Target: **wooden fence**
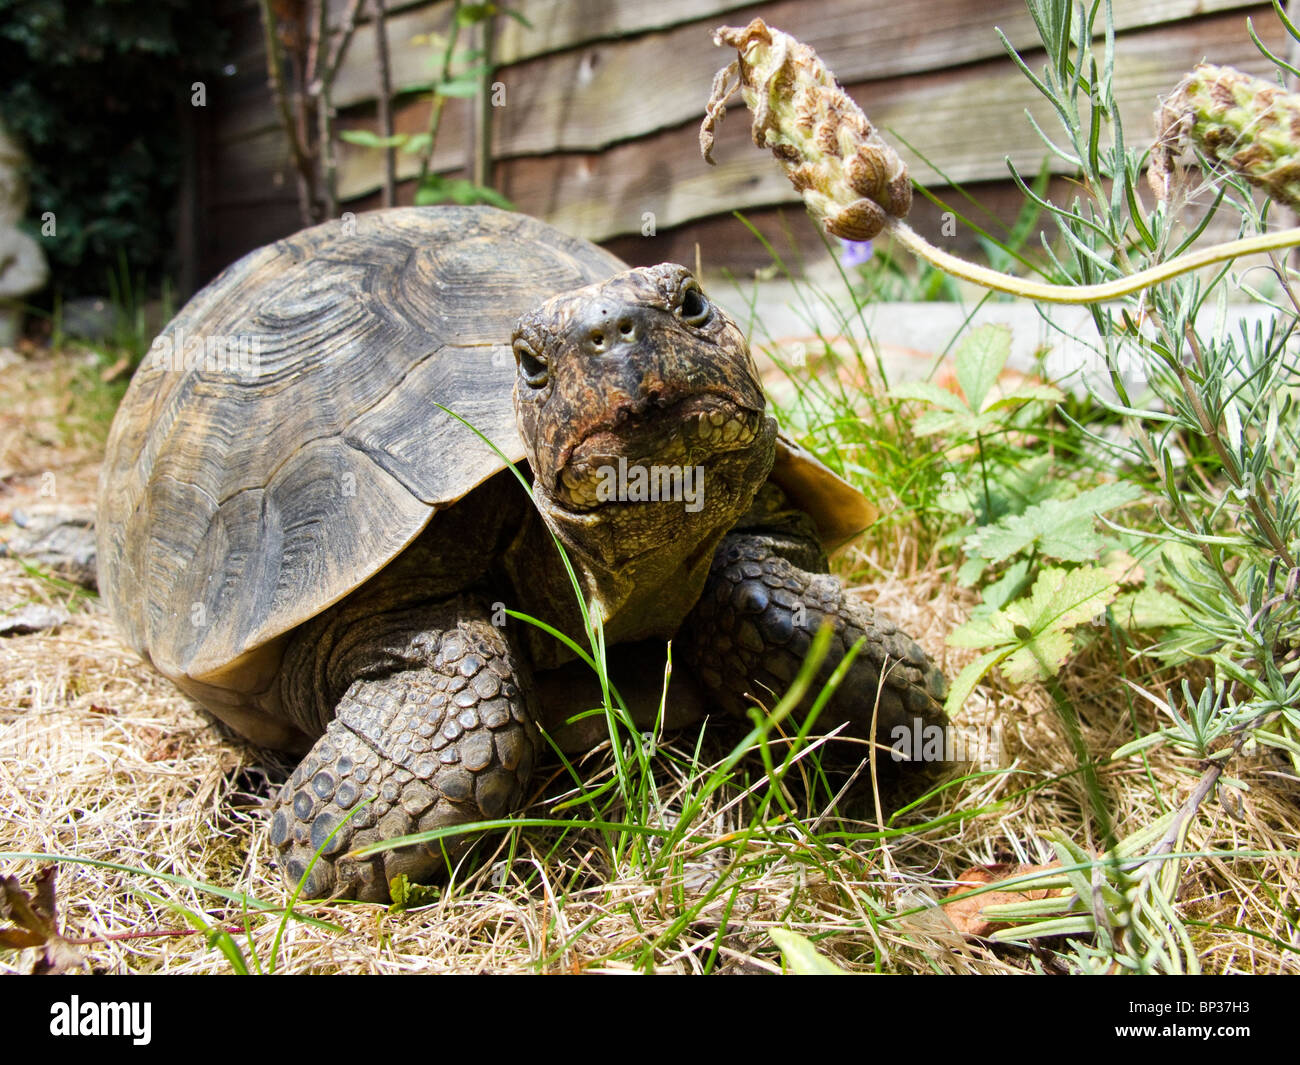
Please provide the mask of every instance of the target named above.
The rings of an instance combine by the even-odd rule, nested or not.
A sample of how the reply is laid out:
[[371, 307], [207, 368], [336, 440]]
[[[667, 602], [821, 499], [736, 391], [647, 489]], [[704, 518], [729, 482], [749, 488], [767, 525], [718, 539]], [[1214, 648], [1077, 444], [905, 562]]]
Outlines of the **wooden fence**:
[[[732, 57], [712, 44], [711, 29], [720, 24], [744, 25], [755, 15], [811, 44], [907, 160], [913, 176], [946, 199], [958, 183], [996, 213], [1013, 215], [1020, 198], [1008, 179], [1007, 158], [1028, 178], [1040, 168], [1047, 151], [1024, 114], [1026, 108], [1050, 131], [1051, 109], [1008, 59], [994, 27], [1023, 51], [1037, 39], [1022, 0], [787, 0], [745, 5], [719, 0], [579, 0], [573, 3], [512, 0], [532, 26], [498, 16], [493, 44], [500, 106], [491, 109], [492, 181], [518, 208], [610, 248], [631, 262], [692, 261], [698, 243], [706, 266], [746, 271], [767, 263], [767, 253], [731, 212], [741, 210], [762, 230], [807, 252], [821, 243], [776, 164], [749, 141], [749, 119], [739, 102], [720, 130], [713, 168], [701, 161], [696, 138], [713, 74]], [[231, 36], [228, 72], [211, 92], [198, 174], [197, 271], [200, 281], [242, 253], [301, 226], [292, 164], [269, 89], [258, 5], [250, 0], [227, 0], [224, 17]], [[1285, 55], [1289, 41], [1269, 5], [1235, 0], [1113, 0], [1118, 32], [1116, 90], [1130, 143], [1149, 140], [1155, 102], [1202, 58], [1265, 74], [1271, 68], [1248, 37], [1247, 16], [1267, 46]], [[445, 32], [453, 5], [443, 2], [389, 5], [387, 28], [396, 131], [415, 133], [427, 123], [434, 49], [421, 36]], [[332, 89], [340, 129], [376, 129], [377, 45], [373, 21], [356, 28]], [[383, 176], [383, 152], [342, 142], [338, 147], [338, 190], [344, 209], [375, 207]], [[444, 113], [433, 167], [452, 174], [467, 165], [475, 126], [471, 102], [451, 99]], [[412, 201], [416, 160], [398, 153], [399, 203]], [[921, 201], [912, 220], [922, 232], [938, 230], [938, 210]], [[349, 0], [330, 0], [332, 20], [341, 21]], [[1030, 67], [1041, 64], [1041, 52], [1030, 52]]]

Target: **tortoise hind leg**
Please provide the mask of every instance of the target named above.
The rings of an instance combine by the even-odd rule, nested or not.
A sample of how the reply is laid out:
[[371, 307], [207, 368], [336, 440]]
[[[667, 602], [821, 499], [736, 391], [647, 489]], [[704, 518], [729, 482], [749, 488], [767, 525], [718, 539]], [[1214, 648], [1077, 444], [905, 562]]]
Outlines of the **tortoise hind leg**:
[[874, 716], [877, 742], [891, 747], [900, 726], [912, 733], [919, 718], [922, 728], [945, 723], [940, 702], [946, 691], [946, 680], [917, 644], [891, 622], [867, 607], [849, 601], [838, 579], [794, 564], [824, 567], [824, 557], [814, 540], [781, 532], [749, 531], [727, 535], [716, 552], [706, 586], [683, 631], [686, 652], [700, 681], [724, 710], [741, 713], [753, 696], [770, 705], [785, 692], [801, 666], [824, 617], [834, 626], [831, 647], [805, 703], [805, 708], [852, 646], [861, 638], [865, 643], [818, 722], [822, 732], [847, 721], [850, 735], [868, 739]]
[[419, 882], [437, 875], [444, 867], [444, 849], [453, 860], [472, 843], [473, 835], [454, 836], [430, 843], [385, 851], [361, 861], [344, 858], [348, 852], [373, 842], [431, 829], [502, 817], [521, 807], [539, 743], [515, 653], [502, 630], [491, 625], [483, 606], [457, 599], [432, 611], [409, 611], [367, 620], [358, 640], [356, 622], [348, 632], [317, 631], [303, 650], [323, 679], [349, 660], [370, 663], [338, 700], [329, 724], [280, 792], [275, 804], [270, 835], [290, 887], [302, 878], [318, 848], [325, 848], [302, 888], [306, 897], [346, 896], [369, 901], [386, 901], [391, 879], [402, 873]]

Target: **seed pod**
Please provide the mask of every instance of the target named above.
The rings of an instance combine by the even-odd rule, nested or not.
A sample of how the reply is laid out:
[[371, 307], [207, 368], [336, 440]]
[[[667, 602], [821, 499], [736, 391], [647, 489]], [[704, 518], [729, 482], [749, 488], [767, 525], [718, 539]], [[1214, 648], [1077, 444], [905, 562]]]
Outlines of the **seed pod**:
[[1281, 203], [1300, 210], [1300, 95], [1289, 93], [1275, 84], [1228, 67], [1200, 64], [1179, 85], [1156, 113], [1157, 140], [1154, 146], [1148, 178], [1159, 200], [1168, 200], [1179, 169], [1178, 159], [1191, 143], [1210, 160], [1222, 162]]
[[772, 150], [811, 212], [831, 235], [855, 241], [871, 240], [892, 218], [903, 219], [911, 206], [912, 191], [905, 164], [838, 84], [810, 47], [755, 18], [746, 28], [721, 27], [714, 33], [715, 44], [735, 47], [739, 58], [716, 75], [700, 137], [702, 154], [710, 164], [716, 126], [725, 114], [725, 102], [738, 86], [753, 115], [752, 135], [756, 145]]

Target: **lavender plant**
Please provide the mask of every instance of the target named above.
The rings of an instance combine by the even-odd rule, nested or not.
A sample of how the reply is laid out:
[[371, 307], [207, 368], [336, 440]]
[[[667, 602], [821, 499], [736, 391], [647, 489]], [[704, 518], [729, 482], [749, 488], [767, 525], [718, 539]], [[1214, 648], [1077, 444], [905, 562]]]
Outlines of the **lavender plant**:
[[[706, 158], [735, 82], [754, 113], [754, 143], [772, 150], [813, 213], [832, 235], [860, 241], [884, 232], [934, 266], [978, 284], [1047, 304], [1088, 303], [1109, 389], [1090, 381], [1093, 408], [1119, 418], [1119, 434], [1080, 418], [1072, 428], [1120, 476], [1120, 482], [998, 517], [984, 492], [984, 517], [963, 542], [968, 576], [994, 566], [983, 613], [957, 634], [957, 642], [987, 650], [953, 686], [952, 710], [995, 663], [1018, 679], [1045, 678], [1068, 727], [1074, 711], [1053, 677], [1071, 655], [1079, 625], [1100, 611], [1113, 630], [1144, 618], [1164, 635], [1143, 653], [1180, 670], [1179, 691], [1143, 692], [1171, 724], [1139, 735], [1109, 756], [1119, 760], [1163, 744], [1203, 761], [1201, 777], [1187, 797], [1156, 822], [1118, 841], [1094, 778], [1095, 754], [1076, 747], [1105, 853], [1097, 859], [1064, 837], [1052, 840], [1075, 894], [1067, 901], [1003, 914], [1022, 922], [1007, 937], [1089, 933], [1075, 944], [1075, 965], [1090, 971], [1195, 971], [1197, 954], [1177, 907], [1181, 848], [1204, 803], [1216, 794], [1227, 813], [1240, 812], [1243, 783], [1225, 776], [1225, 768], [1242, 750], [1274, 747], [1300, 772], [1300, 496], [1295, 469], [1300, 442], [1300, 371], [1294, 338], [1300, 319], [1299, 276], [1279, 253], [1300, 243], [1300, 230], [1269, 228], [1274, 201], [1292, 206], [1300, 99], [1275, 84], [1225, 68], [1198, 66], [1157, 112], [1158, 140], [1150, 150], [1129, 145], [1114, 94], [1115, 34], [1107, 1], [1027, 0], [1047, 58], [1037, 71], [1003, 38], [1013, 62], [1052, 106], [1060, 128], [1051, 134], [1034, 123], [1048, 152], [1073, 173], [1078, 194], [1068, 205], [1050, 201], [1012, 172], [1026, 197], [1054, 219], [1057, 239], [1041, 241], [1051, 284], [995, 273], [931, 247], [904, 223], [910, 199], [906, 167], [807, 47], [756, 20], [744, 29], [722, 27], [714, 40], [737, 49], [738, 59], [718, 75], [700, 139]], [[1077, 562], [1098, 557], [1095, 515], [1140, 498], [1151, 518], [1131, 527], [1107, 521], [1110, 531], [1145, 549], [1146, 602], [1118, 612], [1121, 574], [1098, 565], [1041, 566], [1028, 596], [1013, 602], [1050, 539], [1069, 527], [1090, 543], [1068, 542], [1052, 557]], [[978, 444], [999, 419], [986, 387], [994, 353], [966, 352], [965, 402], [916, 387], [911, 396], [931, 402], [930, 428], [951, 432], [964, 427]], [[1238, 217], [1238, 239], [1193, 251], [1210, 218], [1226, 211]], [[1246, 253], [1268, 255], [1270, 286], [1254, 286], [1231, 263]], [[1264, 309], [1259, 324], [1227, 328], [1228, 307], [1244, 300]], [[1156, 197], [1144, 205], [1141, 184], [1145, 172]], [[1291, 36], [1300, 32], [1277, 10]]]

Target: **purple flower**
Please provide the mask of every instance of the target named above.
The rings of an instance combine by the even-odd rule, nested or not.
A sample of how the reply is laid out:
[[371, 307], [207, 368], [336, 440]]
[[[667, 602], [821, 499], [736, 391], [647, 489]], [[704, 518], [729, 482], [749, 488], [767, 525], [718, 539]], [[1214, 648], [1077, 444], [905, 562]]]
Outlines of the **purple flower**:
[[871, 241], [852, 241], [841, 238], [841, 243], [843, 248], [841, 259], [843, 265], [850, 267], [865, 265], [873, 256], [873, 246]]

